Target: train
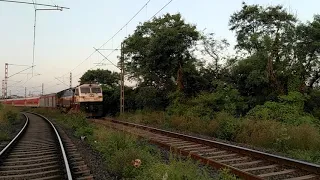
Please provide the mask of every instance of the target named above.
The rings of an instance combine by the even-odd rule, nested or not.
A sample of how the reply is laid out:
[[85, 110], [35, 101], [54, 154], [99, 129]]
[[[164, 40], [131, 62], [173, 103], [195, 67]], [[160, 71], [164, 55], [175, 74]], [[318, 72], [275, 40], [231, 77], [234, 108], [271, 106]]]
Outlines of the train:
[[88, 116], [95, 117], [99, 117], [103, 116], [103, 98], [102, 89], [99, 84], [83, 84], [72, 88], [66, 89], [56, 93], [49, 94], [33, 97], [29, 97], [13, 99], [4, 99], [0, 100], [1, 103], [10, 105], [18, 107], [31, 107], [35, 108], [39, 107], [48, 108], [55, 108], [59, 109], [64, 112], [75, 111], [80, 111], [85, 112]]

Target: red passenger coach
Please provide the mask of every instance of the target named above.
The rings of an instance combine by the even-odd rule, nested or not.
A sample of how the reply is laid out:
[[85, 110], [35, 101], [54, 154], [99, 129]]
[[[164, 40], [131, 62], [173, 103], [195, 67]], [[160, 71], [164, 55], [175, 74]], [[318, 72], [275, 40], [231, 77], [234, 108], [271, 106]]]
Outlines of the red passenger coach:
[[30, 97], [26, 98], [12, 99], [1, 100], [2, 103], [5, 104], [11, 105], [14, 106], [18, 106], [35, 107], [39, 107], [40, 103], [40, 97]]

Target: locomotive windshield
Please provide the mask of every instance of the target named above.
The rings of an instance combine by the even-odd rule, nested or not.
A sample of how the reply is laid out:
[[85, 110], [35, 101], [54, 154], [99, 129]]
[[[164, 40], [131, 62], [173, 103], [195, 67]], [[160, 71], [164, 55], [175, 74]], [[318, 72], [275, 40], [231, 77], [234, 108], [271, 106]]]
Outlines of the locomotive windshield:
[[101, 89], [99, 88], [91, 88], [91, 92], [94, 93], [101, 93]]
[[80, 89], [81, 93], [90, 93], [90, 88], [86, 87], [81, 87]]

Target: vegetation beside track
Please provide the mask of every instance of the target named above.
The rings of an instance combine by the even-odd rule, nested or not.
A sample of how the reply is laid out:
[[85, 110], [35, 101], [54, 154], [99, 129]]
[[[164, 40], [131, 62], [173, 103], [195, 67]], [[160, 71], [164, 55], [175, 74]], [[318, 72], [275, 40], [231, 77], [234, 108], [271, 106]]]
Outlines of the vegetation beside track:
[[[302, 22], [298, 17], [281, 5], [263, 5], [242, 3], [237, 11], [230, 16], [229, 27], [236, 37], [235, 46], [229, 48], [230, 44], [224, 39], [219, 38], [212, 32], [205, 33], [194, 24], [187, 22], [180, 13], [163, 15], [139, 24], [133, 33], [123, 41], [124, 66], [127, 78], [136, 82], [136, 87], [125, 87], [125, 112], [130, 112], [119, 118], [126, 120], [160, 127], [205, 135], [274, 151], [296, 158], [320, 164], [320, 68], [319, 64], [320, 44], [320, 15], [316, 15], [308, 21]], [[89, 82], [96, 82], [103, 85], [105, 114], [115, 117], [119, 110], [119, 73], [99, 69], [87, 71], [80, 79], [80, 83]], [[232, 55], [228, 54], [231, 48], [237, 50]]]
[[16, 126], [18, 126], [21, 121], [19, 114], [19, 111], [14, 107], [6, 105], [2, 105], [0, 102], [0, 142], [2, 141], [6, 141], [10, 140], [11, 137], [10, 137], [12, 133], [16, 131]]
[[149, 125], [168, 130], [177, 130], [181, 132], [198, 134], [213, 137], [238, 143], [242, 143], [274, 152], [278, 152], [294, 158], [320, 164], [320, 134], [319, 129], [315, 123], [304, 123], [297, 125], [289, 124], [270, 119], [257, 120], [247, 116], [240, 118], [236, 118], [225, 112], [216, 113], [214, 117], [210, 120], [206, 120], [199, 117], [184, 115], [170, 115], [166, 112], [160, 111], [155, 112], [141, 111], [137, 111], [133, 113], [126, 113], [119, 118], [126, 121]]
[[[32, 109], [36, 112], [56, 120], [56, 122], [73, 132], [74, 136], [81, 138], [81, 136], [86, 136], [85, 141], [98, 151], [103, 154], [105, 164], [110, 174], [111, 174], [118, 179], [125, 179], [129, 178], [138, 179], [162, 179], [166, 177], [168, 180], [172, 179], [176, 180], [183, 179], [197, 179], [201, 180], [212, 179], [226, 179], [230, 180], [237, 178], [230, 174], [227, 170], [223, 170], [215, 175], [214, 177], [210, 174], [206, 167], [199, 168], [199, 164], [189, 159], [185, 160], [180, 157], [170, 154], [168, 159], [164, 159], [159, 149], [152, 146], [142, 139], [139, 139], [135, 136], [103, 127], [90, 124], [84, 115], [80, 113], [62, 114], [55, 110], [39, 109]], [[141, 160], [141, 164], [136, 167], [133, 165], [133, 161], [137, 159]]]

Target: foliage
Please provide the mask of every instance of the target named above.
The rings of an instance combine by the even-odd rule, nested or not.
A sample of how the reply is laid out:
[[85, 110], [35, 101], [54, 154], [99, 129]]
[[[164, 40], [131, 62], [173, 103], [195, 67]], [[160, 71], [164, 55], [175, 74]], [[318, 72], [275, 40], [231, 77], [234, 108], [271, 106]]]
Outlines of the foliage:
[[204, 169], [199, 169], [198, 166], [194, 162], [190, 160], [184, 161], [178, 158], [173, 158], [171, 157], [168, 164], [160, 163], [156, 163], [154, 164], [145, 171], [139, 176], [138, 175], [137, 179], [146, 180], [156, 180], [160, 179], [173, 180], [183, 180], [187, 179], [208, 180], [212, 179]]
[[214, 132], [215, 136], [221, 139], [230, 140], [234, 140], [234, 139], [236, 135], [239, 124], [237, 119], [236, 119], [232, 116], [230, 114], [223, 112], [221, 112], [216, 115], [215, 120], [217, 123], [216, 131]]
[[4, 105], [0, 104], [0, 142], [2, 141], [9, 140], [10, 138], [10, 133], [15, 131], [16, 130], [15, 127], [17, 125], [21, 122], [18, 110], [14, 107], [8, 105]]
[[263, 105], [259, 105], [254, 108], [248, 112], [247, 116], [254, 119], [271, 120], [276, 120], [287, 123], [294, 124], [300, 124], [307, 123], [311, 124], [317, 121], [313, 116], [303, 111], [304, 105], [304, 103], [306, 99], [301, 93], [297, 92], [291, 92], [286, 96], [279, 96], [280, 102], [272, 102], [268, 101]]
[[230, 173], [230, 170], [226, 169], [221, 169], [223, 170], [219, 170], [218, 176], [215, 178], [218, 180], [237, 180], [238, 178], [234, 175]]
[[320, 116], [320, 90], [316, 89], [314, 89], [314, 91], [313, 89], [309, 95], [309, 97], [305, 103], [305, 107], [304, 107], [306, 112], [310, 113], [318, 119], [318, 124], [320, 128], [320, 120], [319, 122]]
[[140, 87], [136, 89], [135, 100], [135, 104], [137, 109], [141, 109], [158, 110], [163, 110], [163, 107], [165, 107], [168, 101], [165, 94], [161, 91], [152, 86], [147, 86], [145, 87]]
[[209, 34], [201, 36], [201, 40], [202, 42], [203, 48], [201, 51], [203, 55], [208, 56], [214, 61], [212, 64], [214, 68], [215, 73], [218, 74], [221, 67], [220, 61], [223, 60], [224, 55], [223, 54], [230, 44], [228, 43], [226, 39], [218, 40], [220, 39], [215, 38], [215, 34], [213, 33], [209, 33]]
[[86, 115], [82, 113], [71, 113], [69, 114], [65, 114], [58, 117], [57, 120], [64, 124], [66, 127], [70, 128], [74, 131], [74, 135], [77, 137], [85, 136], [86, 137], [92, 135], [93, 131], [92, 127], [89, 124], [86, 118]]
[[192, 56], [189, 50], [199, 38], [199, 34], [196, 30], [196, 26], [185, 23], [180, 14], [166, 14], [161, 17], [156, 17], [151, 21], [144, 22], [143, 24], [138, 25], [134, 33], [127, 38], [124, 42], [124, 51], [126, 58], [125, 62], [126, 70], [130, 75], [130, 77], [135, 79], [147, 86], [154, 86], [159, 89], [172, 89], [174, 82], [171, 77], [176, 77], [177, 84], [182, 83], [183, 77], [181, 74], [182, 70], [185, 66], [191, 66], [195, 60]]
[[247, 119], [242, 122], [236, 136], [235, 140], [238, 142], [245, 143], [261, 147], [275, 149], [281, 152], [287, 152], [290, 150], [312, 150], [316, 151], [320, 146], [319, 141], [320, 135], [318, 129], [309, 125], [301, 125], [297, 126], [293, 125], [286, 125], [276, 121], [268, 120], [251, 120]]
[[120, 79], [120, 75], [116, 72], [112, 72], [108, 70], [96, 69], [98, 70], [89, 70], [85, 73], [84, 73], [80, 79], [80, 84], [91, 83], [96, 83], [104, 85], [109, 87], [113, 87], [117, 85]]
[[[200, 170], [196, 164], [190, 160], [186, 161], [170, 157], [168, 164], [162, 161], [161, 162], [159, 151], [148, 145], [143, 141], [139, 140], [135, 137], [130, 135], [114, 131], [100, 127], [94, 131], [94, 136], [95, 142], [90, 143], [101, 152], [102, 152], [107, 163], [107, 169], [115, 176], [120, 179], [130, 178], [141, 179], [156, 179], [165, 175], [169, 179], [210, 179], [206, 170]], [[140, 159], [142, 164], [138, 167], [134, 167], [131, 162], [136, 159]]]

